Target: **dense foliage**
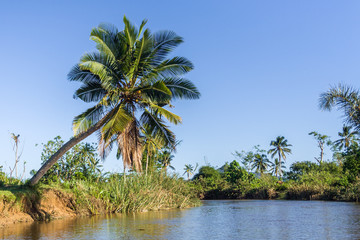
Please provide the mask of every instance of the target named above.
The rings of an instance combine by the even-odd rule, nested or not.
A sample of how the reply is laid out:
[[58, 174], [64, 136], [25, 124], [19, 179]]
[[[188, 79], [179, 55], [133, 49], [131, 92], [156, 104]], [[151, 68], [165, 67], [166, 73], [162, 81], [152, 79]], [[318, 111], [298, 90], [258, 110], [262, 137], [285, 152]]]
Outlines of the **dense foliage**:
[[[360, 195], [360, 149], [357, 144], [354, 144], [345, 151], [341, 152], [335, 152], [336, 161], [329, 161], [320, 163], [308, 161], [293, 162], [290, 167], [289, 171], [286, 171], [283, 178], [279, 179], [270, 168], [266, 173], [252, 173], [246, 169], [248, 161], [242, 166], [235, 160], [230, 163], [225, 165], [218, 169], [209, 165], [201, 167], [198, 174], [194, 176], [192, 183], [198, 192], [199, 197], [207, 199], [241, 199], [248, 198], [271, 199], [279, 198], [282, 199], [290, 199], [313, 200], [317, 199], [326, 200], [334, 200], [357, 201]], [[243, 154], [244, 158], [248, 158], [252, 154]], [[255, 154], [253, 164], [257, 164]]]

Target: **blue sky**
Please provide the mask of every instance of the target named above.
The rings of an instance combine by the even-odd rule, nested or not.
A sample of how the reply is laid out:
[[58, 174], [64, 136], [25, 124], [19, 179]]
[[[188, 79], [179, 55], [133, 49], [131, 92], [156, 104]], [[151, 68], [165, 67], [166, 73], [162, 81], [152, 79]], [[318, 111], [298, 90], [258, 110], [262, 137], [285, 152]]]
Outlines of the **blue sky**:
[[[293, 146], [293, 154], [288, 157], [287, 166], [296, 161], [313, 160], [318, 154], [316, 143], [308, 133], [315, 130], [328, 135], [335, 139], [342, 126], [341, 112], [321, 112], [318, 107], [319, 94], [339, 83], [346, 83], [360, 89], [360, 27], [360, 1], [262, 1], [36, 1], [2, 1], [0, 9], [0, 70], [1, 74], [0, 133], [1, 159], [0, 164], [8, 168], [14, 160], [10, 132], [19, 133], [24, 146], [22, 159], [28, 162], [27, 170], [40, 167], [41, 146], [34, 147], [60, 134], [65, 140], [72, 136], [71, 123], [73, 118], [89, 106], [71, 97], [79, 84], [68, 81], [66, 76], [72, 66], [77, 63], [82, 54], [94, 50], [94, 44], [89, 39], [90, 30], [102, 22], [110, 22], [123, 29], [122, 19], [125, 14], [133, 23], [139, 25], [144, 18], [149, 20], [147, 25], [152, 31], [173, 30], [186, 41], [175, 51], [176, 55], [188, 57], [194, 64], [196, 69], [186, 76], [197, 85], [203, 97], [196, 101], [176, 101], [174, 112], [183, 117], [183, 124], [172, 128], [183, 142], [179, 147], [173, 164], [178, 172], [182, 172], [184, 164], [204, 164], [204, 157], [210, 165], [219, 166], [233, 159], [231, 152], [251, 149], [255, 145], [259, 144], [268, 150], [270, 141], [283, 134]], [[122, 164], [111, 155], [104, 164], [107, 170], [120, 170]], [[87, 141], [97, 141], [94, 136]], [[332, 158], [328, 150], [326, 158]]]

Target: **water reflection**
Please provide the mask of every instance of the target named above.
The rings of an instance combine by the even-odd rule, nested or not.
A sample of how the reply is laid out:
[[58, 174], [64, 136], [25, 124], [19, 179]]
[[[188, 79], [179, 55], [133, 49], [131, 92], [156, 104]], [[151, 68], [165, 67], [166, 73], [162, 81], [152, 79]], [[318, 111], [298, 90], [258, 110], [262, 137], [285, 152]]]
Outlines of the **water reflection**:
[[90, 217], [83, 217], [51, 221], [46, 223], [42, 222], [36, 223], [20, 223], [6, 228], [0, 229], [0, 237], [7, 239], [165, 239], [164, 236], [168, 235], [171, 230], [177, 225], [171, 220], [174, 218], [182, 218], [182, 212], [187, 210], [171, 210], [167, 211], [149, 212], [144, 213], [124, 214], [115, 214]]
[[19, 224], [0, 230], [0, 237], [7, 239], [136, 239], [360, 239], [360, 205], [354, 203], [295, 201], [254, 201], [205, 201], [202, 207], [183, 210], [176, 210], [129, 214], [115, 214], [111, 215], [58, 220], [47, 223]]

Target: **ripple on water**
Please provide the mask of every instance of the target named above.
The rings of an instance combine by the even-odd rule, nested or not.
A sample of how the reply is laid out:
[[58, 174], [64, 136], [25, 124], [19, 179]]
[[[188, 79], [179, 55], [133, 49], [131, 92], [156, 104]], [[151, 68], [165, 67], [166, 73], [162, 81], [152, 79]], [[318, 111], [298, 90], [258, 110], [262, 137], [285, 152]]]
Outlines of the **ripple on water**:
[[310, 201], [244, 200], [219, 200], [215, 201], [203, 201], [202, 207], [180, 210], [175, 210], [128, 214], [115, 214], [111, 215], [58, 220], [47, 223], [16, 224], [12, 227], [0, 230], [0, 237], [6, 239], [94, 239], [98, 240], [107, 239], [217, 239], [360, 239], [360, 205], [355, 203]]

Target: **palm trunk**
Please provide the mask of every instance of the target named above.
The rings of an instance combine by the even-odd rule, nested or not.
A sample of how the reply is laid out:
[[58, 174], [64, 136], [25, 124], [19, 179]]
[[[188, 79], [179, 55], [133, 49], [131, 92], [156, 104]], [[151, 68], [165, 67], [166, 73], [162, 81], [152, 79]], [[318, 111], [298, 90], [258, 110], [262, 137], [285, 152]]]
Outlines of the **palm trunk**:
[[66, 143], [55, 153], [47, 160], [37, 172], [30, 180], [30, 186], [33, 186], [39, 182], [39, 181], [54, 164], [69, 150], [78, 143], [93, 133], [101, 128], [108, 120], [113, 113], [115, 109], [114, 109], [103, 117], [100, 121], [86, 131], [72, 138]]
[[282, 177], [282, 173], [281, 162], [281, 155], [280, 150], [278, 154], [279, 154], [279, 173], [280, 179]]
[[124, 161], [124, 166], [123, 170], [124, 168], [123, 173], [123, 181], [125, 184], [126, 178], [126, 166]]
[[146, 177], [147, 175], [148, 169], [149, 155], [149, 151], [147, 154], [146, 167]]

